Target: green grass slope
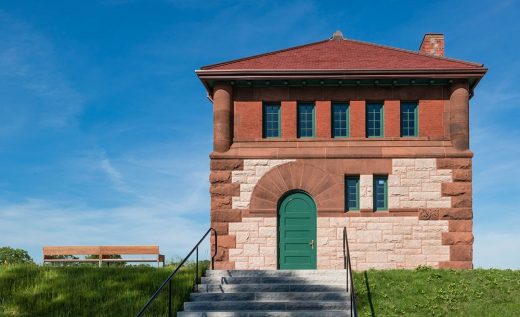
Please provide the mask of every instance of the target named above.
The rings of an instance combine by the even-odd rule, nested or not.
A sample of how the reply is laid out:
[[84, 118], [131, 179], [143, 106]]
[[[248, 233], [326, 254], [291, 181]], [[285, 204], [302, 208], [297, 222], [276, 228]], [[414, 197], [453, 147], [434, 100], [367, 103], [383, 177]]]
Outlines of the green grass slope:
[[354, 277], [357, 298], [357, 304], [359, 316], [501, 316], [520, 316], [520, 271], [506, 270], [437, 270], [425, 268], [420, 268], [416, 270], [396, 270], [378, 271], [372, 270], [365, 273], [356, 273]]
[[[56, 267], [23, 265], [21, 266], [0, 266], [0, 316], [133, 316], [171, 271], [172, 268], [161, 269], [142, 267], [101, 268], [91, 267]], [[365, 273], [354, 273], [359, 316], [520, 316], [520, 271], [504, 270], [481, 270], [465, 271], [437, 270], [422, 268], [415, 270], [369, 271]], [[174, 311], [180, 308], [193, 287], [194, 275], [193, 269], [189, 267], [174, 279]], [[166, 310], [167, 292], [163, 292], [146, 316], [165, 316]]]
[[[28, 265], [19, 265], [15, 266], [0, 266], [0, 316], [42, 316], [134, 316], [141, 307], [171, 272], [173, 268], [129, 267], [100, 268], [92, 267], [56, 267]], [[176, 275], [173, 281], [174, 296], [173, 301], [174, 312], [179, 309], [193, 287], [195, 271], [191, 268], [183, 271]], [[167, 287], [152, 305], [145, 316], [164, 316], [166, 311]]]

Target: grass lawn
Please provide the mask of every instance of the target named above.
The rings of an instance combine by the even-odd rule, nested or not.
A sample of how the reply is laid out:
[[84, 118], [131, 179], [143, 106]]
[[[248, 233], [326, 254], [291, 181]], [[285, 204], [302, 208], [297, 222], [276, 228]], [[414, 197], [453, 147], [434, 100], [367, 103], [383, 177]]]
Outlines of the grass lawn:
[[[106, 316], [134, 316], [173, 269], [172, 267], [163, 268], [139, 267], [57, 267], [29, 265], [19, 265], [17, 266], [0, 266], [0, 316]], [[184, 270], [177, 274], [173, 281], [174, 297], [172, 301], [174, 305], [174, 311], [178, 310], [193, 287], [195, 272], [191, 266], [189, 270]], [[152, 305], [145, 316], [164, 316], [166, 311], [167, 293], [167, 287]]]
[[[142, 267], [125, 267], [119, 268], [26, 266], [0, 266], [0, 316], [133, 316], [172, 270], [172, 268], [161, 269]], [[437, 270], [422, 268], [416, 270], [369, 271], [365, 273], [354, 273], [359, 316], [379, 316], [520, 316], [520, 271], [502, 270], [481, 270], [465, 271]], [[184, 271], [174, 279], [175, 298], [173, 300], [175, 311], [181, 307], [184, 300], [190, 292], [194, 282], [194, 272], [191, 268]], [[155, 303], [147, 316], [165, 316], [166, 308], [167, 292], [163, 292]]]
[[[484, 270], [480, 269], [472, 270], [437, 270], [425, 268], [420, 268], [412, 271], [408, 270], [368, 271], [364, 274], [358, 272], [354, 276], [359, 316], [372, 316], [370, 302], [371, 298], [374, 316], [520, 316], [520, 271], [504, 270]], [[370, 291], [367, 288], [367, 279]]]

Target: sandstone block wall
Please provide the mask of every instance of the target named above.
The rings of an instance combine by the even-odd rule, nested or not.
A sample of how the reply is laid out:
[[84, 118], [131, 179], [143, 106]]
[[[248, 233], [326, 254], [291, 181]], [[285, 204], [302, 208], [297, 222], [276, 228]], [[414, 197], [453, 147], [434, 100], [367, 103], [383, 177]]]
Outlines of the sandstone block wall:
[[[444, 268], [472, 268], [472, 260], [471, 159], [439, 158], [418, 158], [414, 159], [391, 159], [388, 169], [388, 187], [389, 211], [372, 212], [372, 174], [368, 174], [369, 164], [360, 169], [360, 196], [361, 212], [346, 212], [342, 210], [322, 210], [319, 206], [325, 206], [324, 202], [340, 200], [343, 205], [344, 193], [335, 191], [314, 197], [318, 205], [317, 252], [319, 269], [342, 267], [342, 229], [347, 226], [354, 268], [361, 270], [369, 268], [411, 268], [421, 265]], [[272, 204], [272, 210], [249, 210], [253, 198], [261, 200], [265, 197], [254, 197], [254, 188], [262, 182], [270, 171], [291, 164], [302, 164], [306, 166], [315, 166], [320, 170], [326, 170], [332, 178], [342, 180], [346, 171], [327, 160], [291, 160], [249, 160], [213, 159], [211, 165], [212, 172], [210, 176], [212, 203], [211, 223], [219, 232], [217, 268], [228, 269], [277, 269], [277, 218], [276, 203]], [[306, 181], [306, 176], [292, 175], [303, 185]], [[379, 165], [377, 175], [386, 168], [384, 162], [375, 163]], [[291, 169], [303, 173], [310, 171], [307, 167]], [[341, 166], [358, 166], [348, 162]], [[315, 175], [325, 181], [331, 178]], [[336, 183], [330, 183], [331, 188], [336, 187]]]

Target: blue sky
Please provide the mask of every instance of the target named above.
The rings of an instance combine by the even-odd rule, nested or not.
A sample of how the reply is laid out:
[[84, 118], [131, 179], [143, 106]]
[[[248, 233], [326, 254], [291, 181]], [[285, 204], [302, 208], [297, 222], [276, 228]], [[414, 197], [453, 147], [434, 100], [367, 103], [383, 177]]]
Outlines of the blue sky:
[[0, 244], [27, 249], [35, 259], [41, 260], [41, 245], [86, 244], [159, 244], [168, 257], [183, 255], [209, 225], [208, 156], [212, 146], [211, 105], [193, 71], [203, 65], [326, 39], [338, 28], [349, 38], [416, 50], [425, 32], [445, 32], [446, 56], [484, 63], [490, 70], [479, 85], [471, 102], [471, 144], [475, 154], [474, 165], [475, 265], [482, 267], [520, 268], [520, 184], [520, 116], [518, 108], [520, 74], [519, 3], [511, 1], [379, 1], [368, 4], [364, 1], [132, 1], [118, 0], [89, 1], [1, 1], [0, 6]]

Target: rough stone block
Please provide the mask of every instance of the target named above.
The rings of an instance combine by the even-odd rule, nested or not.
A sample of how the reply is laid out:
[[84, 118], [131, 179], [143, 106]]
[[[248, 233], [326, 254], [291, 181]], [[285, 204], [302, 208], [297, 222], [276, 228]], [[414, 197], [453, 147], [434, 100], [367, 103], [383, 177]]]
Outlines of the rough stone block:
[[473, 258], [472, 247], [471, 245], [451, 245], [450, 248], [450, 260], [455, 261], [472, 261]]
[[364, 231], [358, 232], [357, 240], [362, 243], [373, 242], [381, 242], [382, 240], [382, 232], [373, 230], [374, 231]]
[[382, 263], [387, 262], [387, 254], [384, 252], [366, 252], [366, 263]]
[[467, 182], [471, 182], [472, 180], [472, 170], [470, 169], [457, 169], [453, 170], [453, 181]]
[[209, 179], [210, 183], [230, 183], [231, 181], [231, 171], [211, 171], [210, 174]]
[[473, 243], [474, 237], [473, 239], [473, 234], [470, 232], [443, 232], [442, 235], [442, 244], [445, 245], [470, 245]]
[[417, 200], [413, 201], [405, 200], [401, 200], [400, 203], [401, 208], [414, 208], [412, 209], [419, 208], [425, 208], [427, 204], [426, 205], [426, 201], [419, 201]]
[[467, 195], [471, 195], [472, 191], [472, 187], [470, 182], [455, 182], [453, 183], [443, 183], [442, 186], [442, 194], [446, 196], [456, 196]]
[[422, 183], [422, 191], [427, 192], [441, 192], [441, 184], [439, 183], [435, 183], [426, 182]]
[[440, 262], [439, 264], [439, 268], [444, 269], [472, 269], [473, 267], [473, 265], [471, 261], [446, 261], [444, 262]]
[[415, 267], [420, 265], [424, 265], [426, 262], [426, 255], [420, 254], [409, 254], [405, 255], [405, 262], [407, 266]]
[[436, 160], [434, 159], [415, 159], [415, 169], [419, 171], [421, 171], [428, 170], [426, 171], [434, 170], [436, 167]]
[[450, 220], [449, 223], [449, 231], [452, 232], [471, 232], [472, 230], [472, 220]]
[[[439, 219], [448, 220], [471, 220], [473, 216], [472, 209], [470, 208], [451, 208], [447, 209], [439, 209]], [[454, 199], [457, 197], [453, 197]]]
[[231, 209], [232, 207], [232, 201], [231, 196], [214, 196], [212, 197], [211, 198], [211, 209], [215, 210], [216, 209]]
[[224, 184], [212, 184], [210, 187], [210, 192], [212, 195], [221, 196], [238, 196], [240, 193], [240, 186], [241, 185], [232, 183], [230, 184], [222, 183]]
[[472, 201], [471, 196], [465, 195], [461, 196], [451, 197], [452, 199], [452, 207], [455, 208], [471, 208], [472, 206]]
[[442, 200], [439, 200], [427, 201], [427, 208], [450, 208], [451, 206], [451, 202], [450, 198], [444, 197], [442, 197]]
[[210, 163], [210, 169], [213, 170], [234, 170], [243, 169], [243, 160], [241, 159], [212, 159]]
[[401, 178], [397, 175], [389, 175], [388, 178], [388, 185], [389, 187], [393, 187], [393, 186], [397, 187], [401, 186], [400, 179]]
[[441, 183], [451, 182], [452, 181], [452, 177], [450, 176], [430, 176], [429, 179], [430, 182]]
[[392, 166], [395, 167], [414, 167], [415, 165], [415, 160], [413, 159], [393, 159], [392, 162]]
[[249, 244], [244, 244], [244, 250], [243, 254], [246, 256], [258, 256], [259, 254], [259, 244], [247, 243]]
[[470, 169], [472, 165], [471, 160], [470, 158], [441, 158], [437, 159], [437, 168], [442, 169]]
[[277, 236], [276, 228], [274, 227], [259, 227], [259, 237], [263, 237], [272, 238]]
[[410, 192], [409, 196], [410, 198], [410, 200], [417, 201], [435, 201], [441, 198], [441, 196], [440, 192]]

